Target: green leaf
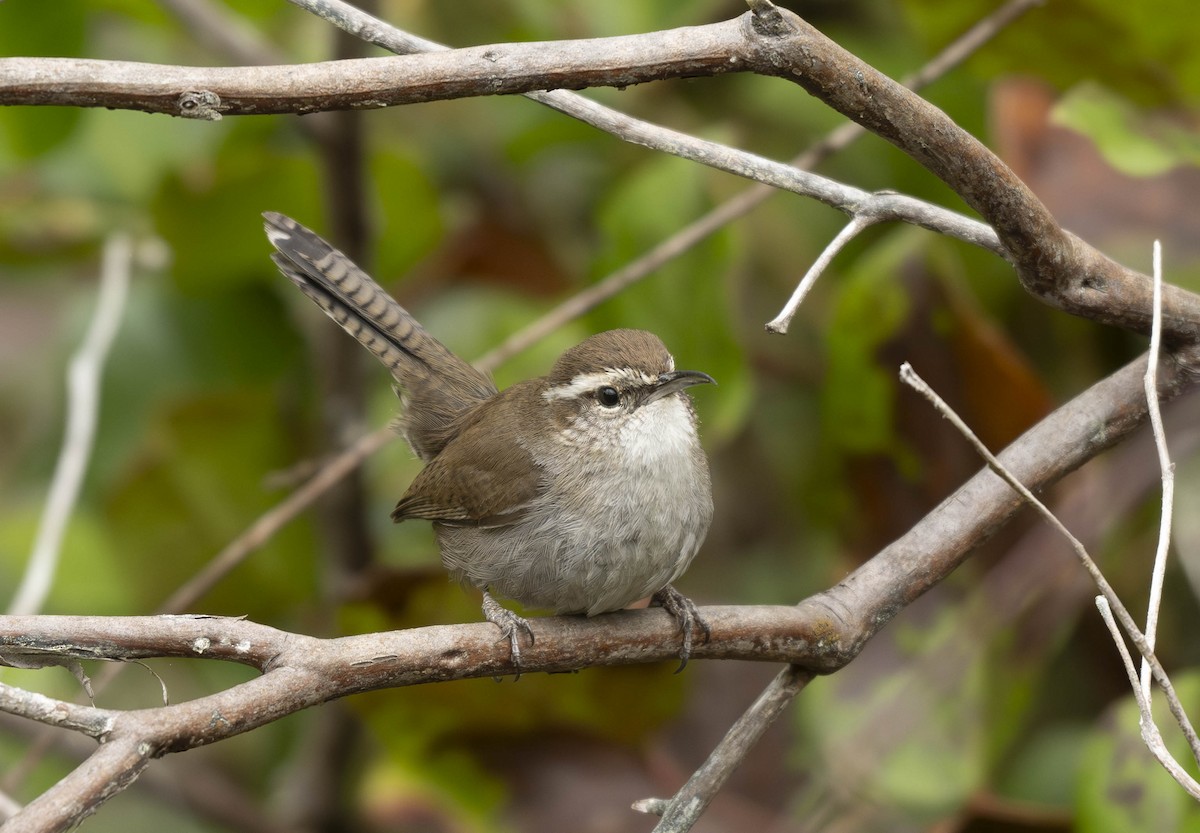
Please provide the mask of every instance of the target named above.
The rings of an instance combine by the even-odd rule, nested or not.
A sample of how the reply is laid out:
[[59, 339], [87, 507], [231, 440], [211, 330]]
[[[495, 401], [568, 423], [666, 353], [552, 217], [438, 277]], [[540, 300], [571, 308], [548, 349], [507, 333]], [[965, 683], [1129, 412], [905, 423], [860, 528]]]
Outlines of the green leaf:
[[[85, 11], [88, 5], [82, 0], [55, 0], [53, 13], [47, 13], [46, 4], [38, 0], [11, 0], [0, 3], [0, 55], [9, 56], [38, 57], [74, 56], [80, 54], [84, 47], [87, 21]], [[6, 149], [19, 158], [32, 158], [43, 154], [66, 140], [79, 122], [83, 111], [72, 107], [0, 107], [0, 137], [7, 141], [0, 143], [0, 162]]]
[[[125, 580], [122, 559], [112, 541], [103, 515], [86, 506], [77, 510], [69, 521], [60, 547], [59, 564], [46, 605], [41, 612], [47, 613], [113, 615], [129, 612], [136, 597]], [[14, 591], [27, 566], [43, 510], [43, 505], [26, 502], [7, 507], [0, 515], [0, 585]]]
[[1066, 811], [1070, 811], [1076, 791], [1078, 775], [1090, 736], [1084, 727], [1072, 724], [1042, 728], [1005, 768], [1006, 776], [999, 786], [999, 790], [1005, 797], [1028, 803], [1033, 803]]
[[1117, 170], [1132, 176], [1146, 177], [1158, 175], [1183, 164], [1200, 165], [1200, 134], [1140, 110], [1126, 99], [1093, 82], [1084, 82], [1073, 88], [1059, 101], [1052, 113], [1053, 122], [1089, 137], [1109, 164]]
[[807, 799], [820, 802], [819, 794], [828, 792], [841, 797], [851, 792], [853, 802], [870, 804], [877, 821], [888, 821], [875, 829], [912, 829], [915, 822], [923, 827], [958, 810], [984, 782], [986, 763], [985, 713], [989, 667], [986, 656], [945, 649], [946, 641], [963, 632], [961, 612], [943, 608], [936, 622], [915, 628], [908, 634], [909, 649], [898, 644], [888, 647], [895, 655], [882, 662], [856, 664], [838, 674], [808, 687], [797, 703], [805, 759], [814, 778]]
[[[1084, 753], [1077, 804], [1077, 829], [1082, 833], [1149, 833], [1153, 831], [1200, 829], [1200, 808], [1151, 755], [1141, 738], [1137, 705], [1131, 693], [1106, 715], [1103, 725], [1097, 728]], [[1158, 725], [1163, 727], [1167, 748], [1195, 778], [1197, 771], [1183, 738], [1173, 725], [1165, 705], [1156, 697], [1155, 714]], [[1175, 686], [1185, 710], [1194, 714], [1200, 699], [1200, 672], [1192, 671], [1174, 677]]]
[[320, 186], [314, 157], [288, 145], [289, 135], [279, 132], [284, 120], [273, 117], [237, 120], [214, 160], [204, 160], [166, 179], [153, 204], [158, 228], [176, 255], [171, 274], [177, 286], [189, 296], [225, 292], [234, 284], [268, 280], [275, 270], [268, 257], [270, 248], [262, 231], [261, 213], [265, 210], [282, 211], [319, 230], [323, 225], [318, 207]]
[[431, 180], [417, 160], [387, 148], [370, 154], [368, 178], [375, 192], [375, 199], [381, 210], [376, 276], [385, 281], [406, 272], [421, 258], [429, 254], [439, 241], [443, 233], [439, 209], [439, 195]]
[[[1036, 74], [1063, 90], [1088, 77], [1139, 102], [1162, 104], [1195, 101], [1200, 94], [1200, 50], [1196, 50], [1194, 30], [1180, 22], [1190, 20], [1195, 12], [1194, 0], [1164, 0], [1154, 3], [1136, 3], [1125, 0], [1055, 0], [1026, 12], [969, 60], [968, 65], [990, 77], [1013, 73]], [[902, 0], [914, 36], [924, 39], [930, 50], [940, 48], [997, 7], [993, 0], [962, 0], [953, 4], [934, 0]]]
[[[104, 510], [124, 563], [123, 573], [145, 600], [140, 609], [151, 609], [278, 500], [263, 487], [264, 475], [289, 463], [286, 431], [281, 430], [271, 387], [226, 388], [223, 392], [167, 400], [148, 424], [143, 444], [108, 491]], [[257, 620], [268, 621], [295, 607], [296, 599], [313, 597], [311, 546], [303, 546], [303, 524], [292, 524], [277, 534], [204, 603], [205, 611], [241, 614], [251, 610]]]
[[906, 229], [888, 235], [857, 260], [837, 287], [838, 295], [827, 337], [829, 356], [828, 380], [823, 393], [824, 432], [828, 441], [852, 453], [890, 452], [895, 450], [893, 415], [897, 384], [895, 368], [883, 368], [875, 355], [878, 348], [898, 331], [909, 315], [909, 298], [897, 276], [903, 263], [922, 247], [921, 237]]

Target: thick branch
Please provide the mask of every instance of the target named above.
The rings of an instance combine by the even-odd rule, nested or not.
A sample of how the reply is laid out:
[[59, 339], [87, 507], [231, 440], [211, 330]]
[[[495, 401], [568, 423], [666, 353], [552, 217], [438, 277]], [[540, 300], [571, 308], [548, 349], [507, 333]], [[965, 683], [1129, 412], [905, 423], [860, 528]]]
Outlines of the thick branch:
[[[104, 617], [81, 616], [0, 616], [0, 657], [44, 655], [75, 658], [129, 660], [168, 657], [198, 657], [238, 662], [269, 672], [287, 666], [315, 671], [323, 681], [315, 703], [360, 691], [436, 681], [512, 674], [507, 643], [498, 642], [494, 625], [482, 622], [324, 639], [288, 633], [241, 619], [201, 616]], [[598, 617], [549, 617], [532, 619], [537, 644], [522, 651], [522, 671], [566, 671], [586, 666], [668, 661], [678, 656], [678, 635], [673, 618], [658, 608], [642, 611], [625, 611]], [[786, 606], [706, 607], [703, 612], [713, 631], [709, 641], [692, 649], [694, 658], [805, 662], [821, 654], [820, 644], [830, 627], [821, 612]]]
[[[827, 607], [840, 623], [838, 654], [826, 657], [827, 663], [848, 663], [893, 616], [948, 575], [1024, 505], [1021, 497], [990, 469], [983, 469], [906, 533], [833, 588], [803, 603]], [[1147, 409], [1142, 382], [1147, 360], [1144, 356], [1096, 384], [1038, 423], [997, 456], [1004, 466], [1033, 492], [1041, 491], [1109, 447], [1114, 446], [1146, 421]], [[1181, 364], [1163, 365], [1158, 387], [1160, 399], [1167, 400], [1195, 386], [1198, 378]]]
[[327, 110], [367, 109], [429, 101], [554, 89], [580, 89], [598, 86], [622, 87], [658, 79], [713, 75], [739, 69], [745, 40], [736, 21], [636, 35], [584, 40], [489, 45], [430, 53], [282, 66], [244, 67], [191, 67], [68, 58], [0, 58], [0, 104], [56, 105], [129, 109], [187, 117], [218, 118], [223, 115], [298, 114]]
[[90, 757], [54, 786], [37, 797], [3, 825], [5, 833], [45, 833], [71, 830], [109, 799], [121, 792], [134, 782], [155, 756], [153, 749], [139, 742], [136, 737], [121, 737], [100, 745]]
[[[995, 228], [1025, 287], [1047, 303], [1077, 315], [1141, 332], [1149, 333], [1151, 287], [1148, 277], [1119, 265], [1063, 229], [1021, 181], [987, 149], [935, 107], [836, 45], [796, 16], [764, 2], [739, 19], [703, 26], [602, 39], [497, 45], [393, 57], [280, 67], [194, 68], [71, 59], [0, 58], [0, 104], [47, 104], [115, 107], [210, 119], [226, 114], [301, 113], [332, 109], [369, 108], [461, 97], [604, 86], [624, 86], [654, 80], [747, 71], [786, 78], [894, 144], [942, 178]], [[1174, 346], [1200, 342], [1200, 296], [1168, 286], [1163, 303], [1166, 342]], [[822, 195], [823, 201], [846, 208], [837, 195]], [[720, 167], [745, 176], [735, 163]]]
[[[756, 22], [756, 29], [765, 35], [753, 67], [797, 83], [817, 98], [892, 143], [942, 179], [995, 229], [1011, 258], [1026, 289], [1050, 305], [1085, 318], [1150, 334], [1153, 287], [1149, 277], [1120, 265], [1064, 229], [1022, 181], [1001, 160], [942, 111], [837, 45], [793, 13], [773, 8], [769, 24]], [[1177, 287], [1164, 287], [1164, 331], [1175, 346], [1200, 342], [1200, 297]]]

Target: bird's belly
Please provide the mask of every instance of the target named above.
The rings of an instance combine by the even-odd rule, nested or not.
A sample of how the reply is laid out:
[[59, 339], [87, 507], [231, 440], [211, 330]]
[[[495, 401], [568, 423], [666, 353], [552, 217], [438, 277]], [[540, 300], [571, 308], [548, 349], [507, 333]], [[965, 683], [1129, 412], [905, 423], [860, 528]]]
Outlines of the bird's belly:
[[[531, 607], [551, 609], [558, 613], [586, 613], [590, 615], [620, 609], [665, 587], [685, 570], [704, 539], [710, 514], [686, 510], [644, 504], [632, 514], [623, 507], [609, 506], [602, 512], [558, 509], [500, 529], [436, 527], [443, 563], [456, 578]], [[596, 521], [597, 517], [623, 519], [618, 522]]]

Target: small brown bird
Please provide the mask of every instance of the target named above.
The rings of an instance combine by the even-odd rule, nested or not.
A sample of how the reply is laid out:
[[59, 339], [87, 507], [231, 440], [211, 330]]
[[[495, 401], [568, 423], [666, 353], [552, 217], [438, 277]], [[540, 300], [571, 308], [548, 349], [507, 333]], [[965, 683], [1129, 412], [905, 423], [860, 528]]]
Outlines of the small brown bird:
[[513, 664], [520, 673], [522, 631], [534, 640], [528, 621], [495, 602], [492, 593], [531, 607], [590, 616], [620, 609], [649, 596], [675, 617], [683, 633], [680, 669], [690, 657], [694, 626], [708, 638], [709, 630], [693, 604], [670, 585], [688, 566], [706, 536], [713, 512], [709, 471], [687, 387], [715, 381], [704, 372], [677, 370], [661, 339], [646, 331], [622, 329], [598, 333], [562, 354], [549, 374], [498, 391], [492, 381], [439, 342], [353, 262], [312, 232], [282, 214], [266, 212], [266, 234], [277, 251], [271, 257], [284, 275], [391, 370], [402, 401], [401, 433], [425, 465], [391, 513], [395, 522], [416, 518], [432, 520], [443, 563], [454, 577], [483, 590], [483, 614], [509, 640]]

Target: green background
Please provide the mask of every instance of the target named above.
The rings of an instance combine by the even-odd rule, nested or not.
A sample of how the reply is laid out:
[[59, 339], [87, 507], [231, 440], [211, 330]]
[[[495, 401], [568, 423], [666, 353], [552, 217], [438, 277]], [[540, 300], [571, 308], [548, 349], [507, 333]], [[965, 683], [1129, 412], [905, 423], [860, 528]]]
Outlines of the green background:
[[[390, 420], [396, 407], [386, 373], [321, 317], [271, 266], [259, 212], [276, 209], [335, 239], [334, 194], [348, 186], [298, 117], [249, 117], [202, 123], [129, 111], [0, 107], [0, 590], [20, 582], [62, 436], [65, 366], [87, 327], [104, 238], [122, 230], [137, 240], [138, 267], [104, 380], [96, 446], [46, 613], [147, 614], [291, 489], [327, 450], [321, 411], [332, 379], [361, 374], [361, 399], [341, 424], [343, 442]], [[839, 255], [784, 337], [762, 330], [845, 218], [818, 204], [783, 194], [496, 370], [499, 385], [546, 371], [561, 349], [600, 329], [628, 325], [658, 332], [682, 366], [708, 371], [721, 385], [694, 392], [715, 477], [716, 518], [709, 540], [679, 588], [703, 604], [791, 603], [831, 585], [921, 517], [979, 466], [964, 444], [895, 378], [907, 359], [996, 447], [1145, 348], [1143, 339], [1070, 318], [1031, 301], [999, 258], [912, 227], [877, 226]], [[812, 684], [729, 785], [704, 821], [714, 830], [1200, 830], [1200, 814], [1141, 748], [1123, 674], [1067, 547], [1026, 516], [889, 627], [847, 671]], [[676, 677], [673, 664], [527, 676], [516, 685], [476, 680], [373, 693], [294, 716], [246, 736], [167, 759], [83, 825], [83, 829], [640, 830], [652, 825], [626, 808], [636, 798], [672, 794], [776, 669], [752, 664], [696, 662]], [[471, 359], [747, 186], [733, 177], [631, 146], [521, 98], [485, 98], [358, 113], [366, 266], [448, 346]], [[1200, 67], [1188, 1], [1055, 0], [1028, 13], [925, 95], [1010, 162], [1068, 227], [1129, 265], [1148, 270], [1151, 239], [1164, 240], [1169, 281], [1200, 290], [1196, 216]], [[319, 635], [479, 620], [478, 599], [445, 580], [427, 524], [390, 525], [387, 513], [419, 466], [397, 441], [363, 467], [358, 500], [288, 524], [191, 609]], [[783, 80], [737, 75], [583, 93], [635, 116], [781, 160], [790, 158], [843, 120]], [[454, 45], [626, 34], [728, 19], [746, 8], [734, 2], [475, 0], [446, 4], [394, 1], [378, 13], [405, 30]], [[159, 6], [130, 0], [0, 1], [0, 56], [73, 56], [205, 66], [236, 63]], [[1143, 608], [1157, 519], [1155, 459], [1132, 445], [1088, 466], [1053, 494], [1135, 612]], [[896, 78], [915, 70], [995, 3], [859, 2], [787, 3], [861, 58]], [[896, 189], [962, 210], [950, 192], [894, 148], [868, 136], [824, 164], [820, 172], [863, 189]], [[250, 33], [293, 62], [330, 58], [335, 40], [326, 25], [280, 0], [243, 0], [230, 6]], [[81, 751], [57, 746], [24, 769], [33, 738], [9, 721], [0, 734], [0, 788], [26, 802], [68, 770]], [[1196, 601], [1184, 569], [1169, 572], [1161, 654], [1196, 706]], [[246, 680], [248, 671], [211, 662], [152, 662], [177, 702]], [[1200, 479], [1181, 425], [1179, 554], [1200, 552], [1195, 509]], [[154, 676], [134, 666], [100, 695], [99, 706], [154, 706], [160, 695]], [[79, 691], [66, 670], [0, 670], [0, 680], [72, 699]], [[203, 775], [216, 785], [192, 801], [187, 786]], [[340, 543], [330, 527], [357, 530], [357, 544]]]

